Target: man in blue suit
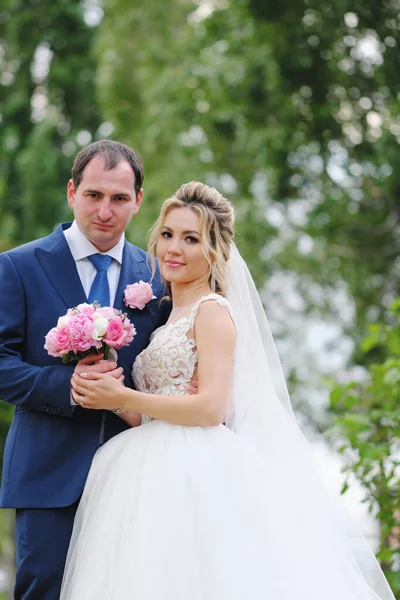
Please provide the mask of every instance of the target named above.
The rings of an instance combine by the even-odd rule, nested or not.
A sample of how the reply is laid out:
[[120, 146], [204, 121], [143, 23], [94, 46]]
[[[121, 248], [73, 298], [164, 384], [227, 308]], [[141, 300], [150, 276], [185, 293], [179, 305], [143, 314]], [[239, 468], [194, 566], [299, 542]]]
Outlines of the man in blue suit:
[[[75, 513], [93, 456], [99, 446], [129, 426], [117, 415], [107, 411], [88, 411], [75, 404], [71, 396], [70, 382], [73, 371], [97, 370], [119, 378], [123, 372], [125, 385], [132, 386], [131, 368], [136, 356], [147, 346], [151, 332], [166, 321], [168, 308], [161, 310], [158, 301], [164, 293], [158, 273], [153, 283], [153, 292], [158, 299], [148, 303], [143, 310], [130, 310], [122, 303], [126, 285], [142, 280], [150, 281], [151, 273], [146, 262], [146, 252], [125, 241], [124, 232], [132, 217], [138, 213], [142, 199], [143, 169], [139, 158], [129, 147], [107, 140], [90, 144], [76, 156], [68, 189], [68, 202], [74, 212], [75, 222], [61, 225], [50, 235], [0, 255], [0, 398], [16, 407], [5, 447], [0, 503], [2, 507], [16, 508], [17, 572], [15, 590], [15, 600], [58, 600], [65, 561]], [[106, 283], [111, 305], [126, 312], [138, 332], [131, 345], [118, 351], [118, 364], [102, 360], [75, 366], [62, 365], [61, 359], [51, 358], [44, 349], [44, 336], [70, 308], [87, 301], [97, 275], [97, 268], [89, 257], [95, 254], [109, 255]]]

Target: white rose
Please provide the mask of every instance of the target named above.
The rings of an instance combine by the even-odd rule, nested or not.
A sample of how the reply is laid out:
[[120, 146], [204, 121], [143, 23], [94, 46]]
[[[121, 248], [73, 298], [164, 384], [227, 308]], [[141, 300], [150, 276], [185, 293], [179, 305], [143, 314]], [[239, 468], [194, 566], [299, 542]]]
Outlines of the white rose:
[[91, 308], [91, 305], [87, 303], [82, 303], [80, 304], [76, 307], [79, 312], [81, 312], [86, 308]]
[[57, 322], [57, 327], [62, 327], [60, 326], [66, 325], [69, 323], [70, 317], [66, 316], [62, 316], [61, 318], [60, 316]]
[[92, 338], [95, 340], [101, 340], [104, 336], [107, 330], [108, 322], [108, 320], [102, 316], [96, 316], [93, 321], [94, 327]]

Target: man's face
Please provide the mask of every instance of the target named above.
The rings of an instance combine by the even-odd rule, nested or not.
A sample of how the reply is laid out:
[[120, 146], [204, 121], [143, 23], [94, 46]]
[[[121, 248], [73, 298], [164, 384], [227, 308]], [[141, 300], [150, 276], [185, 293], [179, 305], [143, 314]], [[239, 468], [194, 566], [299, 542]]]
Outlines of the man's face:
[[79, 229], [100, 252], [106, 252], [117, 244], [133, 216], [138, 213], [142, 199], [142, 190], [136, 195], [134, 187], [135, 183], [135, 175], [128, 161], [121, 161], [114, 169], [106, 170], [103, 157], [97, 156], [88, 163], [83, 172], [79, 186], [75, 189], [73, 181], [69, 180], [67, 193], [69, 206], [73, 209], [75, 218]]

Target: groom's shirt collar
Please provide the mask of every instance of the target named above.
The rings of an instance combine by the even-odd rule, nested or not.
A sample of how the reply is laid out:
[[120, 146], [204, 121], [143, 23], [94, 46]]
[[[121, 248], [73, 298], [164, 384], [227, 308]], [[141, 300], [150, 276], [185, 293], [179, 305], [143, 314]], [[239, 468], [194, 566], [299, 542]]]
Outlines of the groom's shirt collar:
[[[86, 258], [91, 255], [100, 252], [86, 237], [79, 228], [75, 220], [74, 220], [70, 228], [64, 230], [64, 234], [67, 240], [69, 247], [74, 259], [76, 262]], [[121, 265], [125, 240], [124, 233], [117, 244], [112, 248], [106, 252], [102, 253], [111, 257]]]

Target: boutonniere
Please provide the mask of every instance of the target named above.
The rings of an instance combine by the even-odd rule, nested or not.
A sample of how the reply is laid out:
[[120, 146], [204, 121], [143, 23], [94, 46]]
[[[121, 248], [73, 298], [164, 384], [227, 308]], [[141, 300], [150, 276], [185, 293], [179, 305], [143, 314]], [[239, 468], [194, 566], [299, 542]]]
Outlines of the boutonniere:
[[127, 285], [124, 292], [124, 301], [125, 305], [133, 309], [137, 309], [142, 310], [149, 301], [157, 298], [153, 294], [152, 288], [151, 284], [147, 283], [143, 281], [140, 281], [133, 284]]

